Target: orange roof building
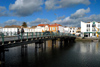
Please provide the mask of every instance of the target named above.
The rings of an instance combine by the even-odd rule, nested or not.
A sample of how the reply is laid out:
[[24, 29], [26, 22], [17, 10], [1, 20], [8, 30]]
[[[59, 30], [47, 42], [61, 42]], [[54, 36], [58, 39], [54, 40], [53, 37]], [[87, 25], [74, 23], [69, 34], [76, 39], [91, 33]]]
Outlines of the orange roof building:
[[59, 30], [59, 26], [63, 26], [62, 25], [55, 23], [53, 24], [40, 24], [36, 26], [42, 26], [43, 27], [48, 26], [49, 27], [49, 31], [56, 32]]

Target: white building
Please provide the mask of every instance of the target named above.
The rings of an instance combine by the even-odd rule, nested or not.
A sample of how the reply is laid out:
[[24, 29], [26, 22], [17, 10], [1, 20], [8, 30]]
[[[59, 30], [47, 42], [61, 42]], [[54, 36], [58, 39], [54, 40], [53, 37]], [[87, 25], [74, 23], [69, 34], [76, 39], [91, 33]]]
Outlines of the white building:
[[62, 26], [58, 26], [59, 31], [62, 33], [64, 33], [64, 27]]
[[25, 32], [35, 32], [35, 28], [34, 28], [26, 27], [28, 28], [23, 28]]
[[[2, 28], [2, 32], [4, 33], [4, 35], [12, 36], [10, 35], [16, 35], [19, 28], [20, 33], [21, 31], [22, 26], [14, 25], [11, 26], [4, 26], [6, 27]], [[28, 28], [23, 28], [24, 30], [24, 32], [35, 32], [35, 28], [26, 27]]]
[[97, 29], [98, 28], [99, 29], [98, 33], [100, 33], [100, 22], [94, 22], [96, 21], [88, 22], [86, 23], [81, 21], [81, 36], [84, 37], [96, 37], [97, 33], [96, 35]]
[[43, 32], [44, 31], [44, 27], [40, 26], [38, 26], [35, 28], [35, 32]]
[[12, 35], [17, 34], [17, 32], [18, 28], [3, 28], [2, 33], [3, 31], [4, 35], [8, 35], [8, 36]]
[[77, 32], [78, 27], [65, 27], [64, 29], [65, 33], [67, 33], [71, 34], [76, 35], [76, 30]]
[[1, 27], [0, 27], [0, 31], [1, 33], [3, 28]]

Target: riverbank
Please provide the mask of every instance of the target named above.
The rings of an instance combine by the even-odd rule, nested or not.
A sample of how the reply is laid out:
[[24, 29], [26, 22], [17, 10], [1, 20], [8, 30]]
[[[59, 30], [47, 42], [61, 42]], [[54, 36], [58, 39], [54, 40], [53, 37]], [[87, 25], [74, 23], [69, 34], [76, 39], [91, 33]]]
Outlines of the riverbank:
[[100, 42], [100, 39], [96, 38], [93, 38], [89, 37], [91, 38], [87, 37], [84, 38], [80, 37], [76, 37], [75, 41], [88, 41], [99, 40]]

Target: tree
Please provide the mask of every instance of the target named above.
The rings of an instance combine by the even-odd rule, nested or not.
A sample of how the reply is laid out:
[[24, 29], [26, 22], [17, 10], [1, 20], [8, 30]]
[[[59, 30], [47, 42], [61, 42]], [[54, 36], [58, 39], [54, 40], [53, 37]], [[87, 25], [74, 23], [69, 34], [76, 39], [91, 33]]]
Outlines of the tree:
[[22, 26], [24, 27], [28, 27], [27, 26], [26, 22], [23, 22]]

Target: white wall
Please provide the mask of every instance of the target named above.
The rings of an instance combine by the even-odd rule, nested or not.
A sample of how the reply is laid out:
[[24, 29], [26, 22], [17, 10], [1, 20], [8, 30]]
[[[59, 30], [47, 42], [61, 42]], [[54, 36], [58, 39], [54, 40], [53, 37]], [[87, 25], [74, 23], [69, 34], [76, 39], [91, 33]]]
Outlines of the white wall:
[[44, 32], [44, 27], [38, 26], [35, 28], [35, 32], [42, 32], [42, 29]]
[[62, 26], [58, 26], [58, 28], [60, 32], [64, 32], [64, 27]]
[[81, 32], [86, 32], [86, 26], [85, 22], [82, 22], [81, 20]]
[[[96, 33], [97, 29], [95, 27], [92, 27], [93, 22], [95, 22], [96, 27], [99, 29], [100, 29], [100, 23], [93, 21], [89, 23], [86, 23], [81, 21], [81, 31], [82, 33], [86, 32], [95, 32]], [[92, 33], [90, 33], [90, 37], [94, 36], [92, 34]], [[90, 24], [90, 27], [87, 27], [87, 24]], [[94, 28], [95, 30], [96, 31], [91, 30]], [[100, 30], [98, 31], [99, 33], [100, 31]], [[89, 30], [90, 28], [90, 31]], [[89, 31], [87, 31], [87, 30], [88, 30]], [[83, 33], [83, 35], [84, 35], [84, 34]], [[97, 35], [98, 34], [96, 34], [96, 35]]]
[[10, 36], [12, 34], [13, 36], [16, 32], [17, 35], [17, 29], [19, 28], [3, 28], [2, 33], [3, 31], [4, 35], [6, 35]]
[[0, 32], [2, 32], [3, 28], [0, 28]]

